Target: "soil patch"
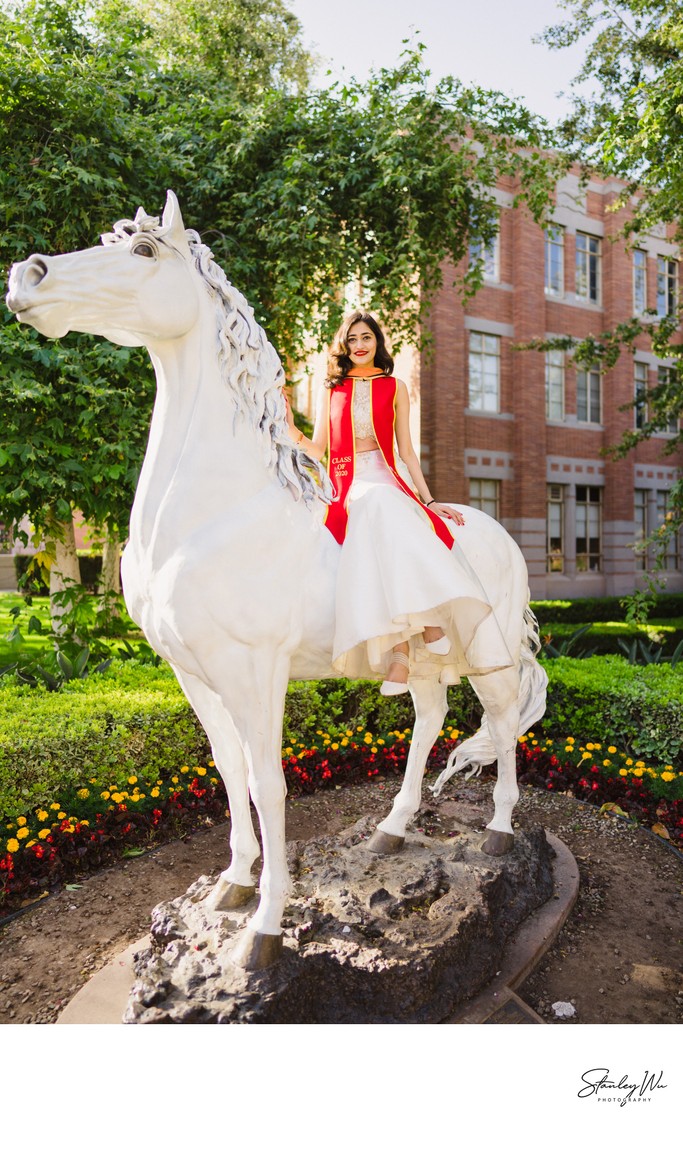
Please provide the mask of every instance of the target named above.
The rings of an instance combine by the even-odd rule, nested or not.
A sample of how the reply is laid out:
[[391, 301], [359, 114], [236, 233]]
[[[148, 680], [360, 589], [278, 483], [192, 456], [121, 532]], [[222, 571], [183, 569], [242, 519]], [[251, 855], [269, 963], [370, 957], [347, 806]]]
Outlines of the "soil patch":
[[[529, 979], [517, 991], [549, 1024], [670, 1024], [683, 1022], [683, 859], [653, 835], [622, 820], [605, 817], [571, 797], [524, 787], [515, 815], [519, 827], [544, 826], [566, 843], [577, 859], [582, 879], [578, 901], [556, 942]], [[228, 828], [227, 824], [209, 828], [93, 875], [36, 904], [0, 929], [0, 1023], [52, 1023], [90, 976], [148, 930], [152, 906], [179, 895], [201, 874], [216, 874], [228, 864]], [[287, 839], [303, 841], [340, 830], [366, 814], [381, 819], [387, 813], [399, 782], [387, 780], [287, 800]], [[492, 778], [451, 783], [437, 800], [426, 789], [424, 805], [413, 826], [427, 835], [447, 836], [454, 818], [479, 830], [492, 817]], [[570, 1020], [555, 1019], [551, 1005], [557, 1001], [574, 1003], [577, 1014]]]

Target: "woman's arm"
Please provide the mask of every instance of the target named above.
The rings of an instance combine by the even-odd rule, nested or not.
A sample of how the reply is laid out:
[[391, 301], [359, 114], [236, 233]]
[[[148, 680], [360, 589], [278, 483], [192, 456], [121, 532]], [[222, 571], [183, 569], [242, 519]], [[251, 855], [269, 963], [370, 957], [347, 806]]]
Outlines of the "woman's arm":
[[459, 525], [464, 525], [464, 519], [461, 513], [448, 505], [437, 503], [432, 497], [413, 446], [410, 431], [410, 401], [407, 387], [401, 380], [397, 380], [397, 394], [395, 431], [399, 454], [408, 470], [416, 490], [424, 505], [443, 517], [451, 518]]
[[315, 423], [313, 437], [309, 439], [296, 427], [289, 399], [285, 392], [285, 397], [287, 405], [287, 418], [290, 434], [295, 444], [311, 456], [319, 460], [323, 458], [328, 448], [328, 424], [326, 388], [322, 384], [317, 394]]

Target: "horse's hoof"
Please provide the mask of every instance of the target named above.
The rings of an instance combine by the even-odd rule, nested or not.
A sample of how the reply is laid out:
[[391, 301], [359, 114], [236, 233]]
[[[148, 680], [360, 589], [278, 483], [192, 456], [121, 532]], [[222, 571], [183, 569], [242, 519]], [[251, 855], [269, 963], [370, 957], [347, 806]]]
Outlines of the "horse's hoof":
[[247, 904], [255, 896], [256, 886], [245, 886], [229, 882], [221, 876], [206, 899], [206, 906], [215, 911], [225, 911], [237, 909]]
[[514, 835], [510, 833], [491, 830], [480, 848], [483, 852], [491, 856], [501, 856], [507, 854], [512, 850], [514, 843]]
[[386, 855], [395, 854], [401, 851], [405, 842], [405, 838], [384, 832], [377, 828], [365, 845], [367, 849], [374, 853]]
[[235, 964], [248, 971], [257, 971], [267, 968], [279, 960], [283, 951], [283, 935], [272, 935], [255, 932], [247, 928], [241, 940], [237, 945], [231, 957]]

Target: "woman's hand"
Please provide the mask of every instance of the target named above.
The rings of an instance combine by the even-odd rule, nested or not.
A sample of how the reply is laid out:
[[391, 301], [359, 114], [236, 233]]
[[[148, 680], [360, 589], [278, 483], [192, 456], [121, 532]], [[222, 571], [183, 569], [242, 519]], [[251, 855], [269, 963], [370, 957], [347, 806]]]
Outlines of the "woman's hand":
[[464, 526], [465, 520], [460, 511], [450, 505], [435, 502], [430, 505], [429, 509], [444, 518], [452, 519], [458, 526]]

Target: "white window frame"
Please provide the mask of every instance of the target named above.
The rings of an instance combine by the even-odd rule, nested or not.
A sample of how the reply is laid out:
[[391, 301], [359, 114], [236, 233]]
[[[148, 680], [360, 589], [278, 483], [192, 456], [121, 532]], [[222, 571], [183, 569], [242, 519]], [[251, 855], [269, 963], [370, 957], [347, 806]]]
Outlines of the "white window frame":
[[473, 477], [469, 478], [469, 506], [479, 509], [498, 521], [500, 517], [500, 495], [501, 481], [496, 479]]
[[547, 295], [557, 298], [564, 297], [564, 241], [565, 229], [557, 225], [550, 225], [545, 231], [545, 291]]
[[545, 352], [545, 386], [546, 408], [546, 419], [550, 421], [563, 421], [565, 417], [565, 359], [564, 352], [560, 350], [550, 350]]
[[[602, 488], [598, 486], [576, 484], [576, 511], [575, 528], [576, 550], [576, 574], [588, 574], [601, 572], [603, 567], [603, 530], [602, 513], [603, 501]], [[584, 539], [586, 551], [579, 551], [579, 539]], [[591, 542], [597, 538], [598, 548], [591, 548]], [[591, 535], [591, 529], [596, 526], [597, 519], [597, 535]], [[579, 533], [583, 526], [586, 533], [581, 537]], [[586, 497], [581, 499], [581, 492], [586, 492]], [[593, 498], [594, 493], [599, 494], [597, 499]], [[581, 523], [582, 518], [586, 521]]]
[[[500, 393], [501, 389], [500, 364], [500, 336], [470, 330], [469, 349], [468, 395], [468, 410], [495, 413], [500, 413]], [[495, 382], [495, 389], [486, 386], [492, 377]]]
[[577, 298], [592, 303], [599, 304], [601, 300], [602, 260], [601, 242], [600, 238], [584, 232], [576, 232], [575, 264], [575, 293]]
[[[601, 374], [598, 368], [577, 368], [576, 375], [576, 414], [577, 422], [583, 424], [602, 425], [602, 381]], [[586, 417], [582, 418], [579, 401], [580, 391], [585, 388], [585, 405]], [[593, 403], [597, 392], [597, 404]], [[597, 419], [593, 417], [597, 414]]]
[[[679, 418], [676, 416], [670, 416], [668, 424], [660, 429], [656, 434], [665, 435], [676, 435], [679, 430]], [[676, 370], [674, 367], [660, 364], [657, 369], [657, 378], [658, 386], [666, 382], [665, 373], [668, 375]]]
[[643, 249], [634, 249], [633, 254], [633, 315], [643, 315], [647, 310], [647, 252]]
[[634, 361], [634, 429], [638, 430], [643, 428], [647, 421], [648, 413], [647, 395], [649, 388], [649, 369], [648, 364], [641, 361]]
[[[563, 574], [565, 570], [565, 552], [566, 548], [565, 531], [565, 501], [566, 487], [561, 484], [548, 484], [547, 488], [546, 509], [546, 569], [548, 573]], [[559, 548], [552, 548], [552, 540], [558, 540]], [[552, 534], [554, 529], [558, 529], [557, 534]]]
[[657, 259], [657, 288], [656, 311], [659, 317], [673, 316], [676, 312], [678, 300], [678, 261], [660, 256]]

